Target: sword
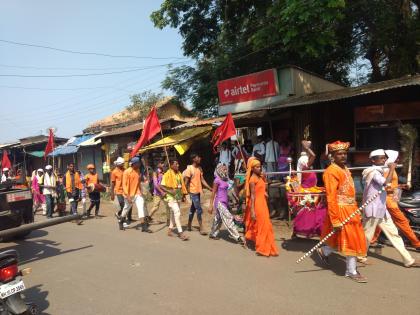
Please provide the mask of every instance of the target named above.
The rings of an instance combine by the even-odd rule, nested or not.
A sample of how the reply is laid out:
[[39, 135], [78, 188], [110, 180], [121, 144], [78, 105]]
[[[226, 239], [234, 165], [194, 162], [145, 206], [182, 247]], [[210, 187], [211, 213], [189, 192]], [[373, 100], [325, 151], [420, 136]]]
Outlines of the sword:
[[[360, 214], [363, 209], [376, 199], [379, 195], [385, 191], [385, 187], [382, 187], [379, 191], [372, 196], [362, 205], [348, 217], [341, 223], [342, 225], [343, 226], [349, 222], [355, 215]], [[331, 237], [336, 233], [336, 230], [333, 230], [327, 235], [318, 243], [310, 250], [297, 260], [296, 263], [300, 263], [301, 262], [308, 257], [317, 249], [322, 245]]]

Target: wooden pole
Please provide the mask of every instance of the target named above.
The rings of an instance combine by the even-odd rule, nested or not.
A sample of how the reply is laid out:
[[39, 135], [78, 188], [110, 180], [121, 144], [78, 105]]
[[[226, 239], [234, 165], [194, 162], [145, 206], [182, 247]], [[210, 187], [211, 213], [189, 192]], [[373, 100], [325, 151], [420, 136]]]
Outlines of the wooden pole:
[[167, 161], [168, 165], [168, 168], [170, 168], [170, 163], [168, 154], [167, 149], [165, 145], [165, 141], [163, 136], [162, 127], [160, 130], [162, 141], [163, 139], [163, 146]]

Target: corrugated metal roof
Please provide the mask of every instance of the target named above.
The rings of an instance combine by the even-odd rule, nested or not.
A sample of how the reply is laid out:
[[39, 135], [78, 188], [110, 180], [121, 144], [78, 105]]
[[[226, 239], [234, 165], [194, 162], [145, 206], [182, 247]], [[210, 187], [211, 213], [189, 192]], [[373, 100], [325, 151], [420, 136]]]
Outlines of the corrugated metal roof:
[[[125, 134], [139, 131], [143, 129], [143, 123], [137, 123], [124, 127], [115, 129], [111, 131], [100, 137], [103, 138]], [[183, 118], [172, 117], [168, 118], [159, 120], [161, 124], [169, 121], [173, 121], [186, 122], [191, 121], [194, 119], [188, 118]]]
[[318, 93], [310, 95], [288, 98], [270, 106], [271, 109], [295, 106], [309, 105], [323, 102], [327, 102], [345, 99], [358, 96], [394, 89], [410, 86], [420, 86], [420, 75], [415, 75], [411, 76], [406, 76], [402, 78], [373, 83], [355, 87], [349, 87], [327, 92]]
[[13, 142], [15, 143], [0, 144], [0, 149], [7, 148], [14, 146], [19, 144], [21, 142]]
[[101, 143], [101, 141], [100, 137], [103, 136], [109, 132], [104, 131], [100, 133], [83, 142], [82, 141], [79, 145], [79, 147], [81, 147], [95, 146]]
[[86, 141], [95, 136], [96, 135], [90, 134], [84, 134], [86, 135], [77, 136], [70, 138], [65, 144], [58, 147], [51, 153], [50, 152], [49, 156], [57, 156], [73, 154], [77, 152], [79, 148], [79, 144], [80, 144], [85, 141]]
[[118, 128], [108, 132], [108, 133], [100, 137], [103, 138], [118, 135], [135, 132], [143, 129], [143, 123], [137, 123], [124, 127]]
[[[221, 123], [225, 118], [225, 116], [219, 116], [221, 117], [203, 118], [198, 118], [195, 120], [172, 128], [177, 130], [180, 129], [196, 127], [200, 126], [213, 125], [215, 126]], [[261, 109], [258, 109], [258, 110], [250, 112], [235, 114], [232, 115], [233, 119], [246, 119], [259, 118], [263, 117], [266, 113], [266, 111]]]
[[[124, 109], [121, 111], [113, 114], [95, 122], [91, 123], [85, 130], [87, 132], [91, 132], [103, 128], [108, 128], [108, 129], [126, 125], [127, 124], [131, 124], [139, 120], [139, 111], [136, 111]], [[168, 104], [174, 104], [178, 106], [185, 111], [190, 111], [186, 107], [173, 96], [168, 96], [159, 101], [154, 105], [158, 110], [162, 108]]]
[[[38, 144], [43, 143], [47, 143], [49, 137], [45, 135], [37, 135], [39, 136], [35, 136], [23, 138], [19, 139], [19, 143], [16, 145], [17, 147], [22, 146], [26, 146]], [[57, 142], [62, 143], [68, 140], [67, 138], [54, 137], [54, 140], [56, 144]]]

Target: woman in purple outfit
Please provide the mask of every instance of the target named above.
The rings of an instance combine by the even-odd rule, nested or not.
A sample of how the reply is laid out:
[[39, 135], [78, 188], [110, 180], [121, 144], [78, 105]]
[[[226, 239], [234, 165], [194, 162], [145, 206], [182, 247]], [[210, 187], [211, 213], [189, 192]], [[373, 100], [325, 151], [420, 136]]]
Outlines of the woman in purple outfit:
[[229, 206], [228, 201], [228, 190], [229, 186], [228, 179], [228, 171], [227, 167], [223, 164], [219, 164], [216, 168], [215, 175], [215, 179], [213, 183], [212, 196], [210, 200], [209, 211], [210, 214], [215, 213], [210, 235], [210, 239], [218, 240], [218, 235], [223, 222], [229, 233], [239, 244], [244, 245], [245, 243], [243, 237], [240, 236], [236, 228], [232, 215], [228, 209]]

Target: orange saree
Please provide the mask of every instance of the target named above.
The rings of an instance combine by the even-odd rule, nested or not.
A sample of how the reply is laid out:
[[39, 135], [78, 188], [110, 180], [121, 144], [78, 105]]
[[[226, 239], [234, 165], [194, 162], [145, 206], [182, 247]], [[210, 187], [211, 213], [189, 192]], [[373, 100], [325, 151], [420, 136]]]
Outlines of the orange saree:
[[252, 175], [248, 183], [255, 183], [255, 212], [256, 220], [251, 220], [251, 198], [248, 198], [247, 207], [244, 220], [246, 225], [246, 232], [245, 236], [247, 240], [255, 242], [256, 253], [265, 256], [278, 256], [278, 249], [275, 240], [272, 226], [269, 215], [269, 211], [266, 200], [265, 193], [265, 183], [264, 179], [255, 175]]
[[[324, 173], [323, 177], [327, 196], [327, 205], [328, 209], [321, 236], [322, 238], [332, 231], [333, 227], [337, 227], [358, 208], [355, 198], [355, 192], [354, 183], [350, 172], [347, 168], [343, 169], [335, 164], [331, 164]], [[341, 254], [347, 256], [365, 256], [367, 251], [366, 240], [361, 221], [361, 215], [356, 215], [327, 241], [327, 244]]]

